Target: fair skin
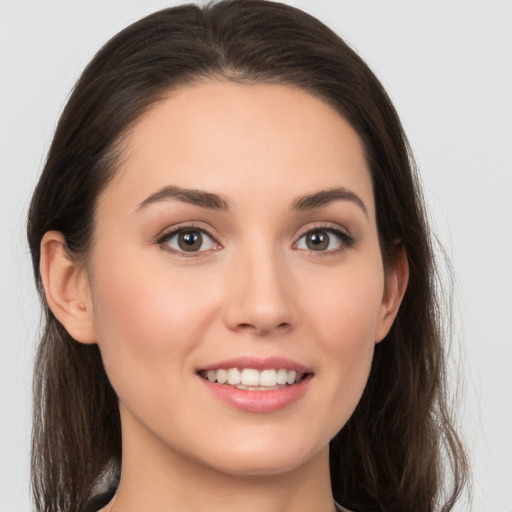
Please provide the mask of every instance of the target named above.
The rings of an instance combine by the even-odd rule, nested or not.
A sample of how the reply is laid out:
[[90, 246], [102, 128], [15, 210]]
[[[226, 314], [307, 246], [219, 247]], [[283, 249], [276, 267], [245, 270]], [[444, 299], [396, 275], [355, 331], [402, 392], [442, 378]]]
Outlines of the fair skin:
[[[206, 81], [174, 91], [139, 119], [130, 132], [119, 171], [99, 198], [93, 244], [85, 266], [76, 265], [66, 255], [61, 233], [47, 232], [42, 243], [41, 271], [47, 299], [55, 315], [79, 343], [98, 343], [109, 378], [119, 398], [123, 440], [123, 464], [119, 492], [103, 512], [174, 511], [272, 512], [334, 510], [329, 478], [328, 443], [355, 410], [367, 380], [375, 344], [383, 339], [394, 320], [407, 283], [407, 264], [403, 252], [384, 270], [378, 240], [371, 180], [360, 140], [350, 125], [325, 103], [303, 91], [282, 85]], [[246, 377], [269, 375], [270, 382], [245, 386], [216, 382], [227, 369], [248, 370]], [[279, 369], [292, 383], [275, 383]]]

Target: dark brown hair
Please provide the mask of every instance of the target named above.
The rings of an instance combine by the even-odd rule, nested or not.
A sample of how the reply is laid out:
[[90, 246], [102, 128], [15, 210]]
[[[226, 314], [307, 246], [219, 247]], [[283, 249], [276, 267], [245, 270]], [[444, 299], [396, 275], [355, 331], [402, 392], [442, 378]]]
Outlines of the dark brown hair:
[[430, 235], [410, 151], [398, 117], [379, 81], [357, 54], [343, 40], [316, 19], [293, 7], [262, 0], [227, 0], [201, 7], [190, 5], [166, 9], [138, 21], [115, 36], [98, 52], [78, 81], [60, 119], [40, 180], [33, 196], [28, 219], [28, 235], [37, 285], [43, 301], [45, 325], [36, 360], [32, 468], [32, 485], [37, 510], [45, 512], [81, 512], [102, 480], [113, 485], [121, 459], [121, 434], [117, 398], [107, 378], [97, 346], [76, 343], [56, 319], [44, 299], [39, 271], [40, 243], [45, 232], [56, 229], [64, 234], [70, 256], [86, 258], [93, 231], [96, 200], [115, 172], [122, 154], [123, 137], [142, 113], [161, 99], [170, 89], [205, 78], [252, 82], [268, 82], [294, 85], [326, 101], [351, 123], [363, 142], [372, 177], [379, 235], [384, 262], [391, 260], [399, 239], [409, 260], [410, 281], [397, 318], [385, 341], [377, 345], [369, 380], [360, 403], [344, 428], [331, 442], [331, 478], [334, 497], [348, 508], [394, 512], [450, 511], [465, 483], [467, 467], [463, 449], [453, 428], [446, 394], [442, 318], [437, 298], [438, 282]]

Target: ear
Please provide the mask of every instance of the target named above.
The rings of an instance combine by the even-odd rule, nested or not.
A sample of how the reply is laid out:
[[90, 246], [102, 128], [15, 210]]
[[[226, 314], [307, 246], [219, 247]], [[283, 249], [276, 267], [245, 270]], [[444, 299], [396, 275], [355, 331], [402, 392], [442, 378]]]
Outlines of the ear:
[[55, 231], [50, 231], [45, 233], [41, 242], [40, 272], [47, 302], [50, 308], [57, 319], [74, 339], [82, 343], [91, 344], [96, 342], [96, 334], [94, 328], [92, 304], [89, 284], [83, 268], [71, 260], [66, 249], [66, 242], [62, 233]]
[[378, 343], [387, 335], [396, 317], [402, 300], [406, 290], [409, 278], [409, 267], [406, 253], [401, 243], [397, 242], [394, 258], [385, 272], [385, 285], [382, 302], [380, 306], [379, 315], [377, 322], [375, 336], [375, 342]]

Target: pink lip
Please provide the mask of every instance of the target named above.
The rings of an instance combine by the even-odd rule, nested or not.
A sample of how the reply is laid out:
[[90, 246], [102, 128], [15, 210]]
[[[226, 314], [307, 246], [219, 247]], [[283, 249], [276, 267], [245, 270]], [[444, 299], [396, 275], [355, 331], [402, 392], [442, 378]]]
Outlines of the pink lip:
[[198, 371], [205, 370], [211, 370], [235, 368], [251, 368], [261, 371], [267, 369], [281, 369], [294, 370], [298, 373], [312, 373], [312, 369], [306, 367], [290, 359], [276, 356], [263, 358], [259, 358], [251, 356], [242, 356], [244, 357], [235, 358], [218, 362], [199, 368]]
[[299, 400], [305, 393], [311, 381], [312, 375], [310, 374], [298, 383], [278, 389], [273, 390], [251, 391], [239, 389], [229, 385], [213, 383], [203, 378], [199, 377], [202, 383], [218, 398], [234, 408], [248, 412], [274, 412], [284, 408]]
[[294, 370], [298, 373], [307, 374], [299, 383], [285, 386], [279, 389], [267, 390], [243, 390], [230, 385], [214, 383], [198, 375], [201, 381], [213, 395], [234, 408], [248, 412], [274, 412], [284, 408], [299, 400], [305, 393], [312, 379], [313, 373], [311, 369], [292, 360], [281, 357], [275, 357], [259, 358], [251, 356], [245, 356], [215, 363], [199, 368], [198, 373], [202, 371], [235, 368], [251, 368], [259, 370], [272, 369], [281, 369]]

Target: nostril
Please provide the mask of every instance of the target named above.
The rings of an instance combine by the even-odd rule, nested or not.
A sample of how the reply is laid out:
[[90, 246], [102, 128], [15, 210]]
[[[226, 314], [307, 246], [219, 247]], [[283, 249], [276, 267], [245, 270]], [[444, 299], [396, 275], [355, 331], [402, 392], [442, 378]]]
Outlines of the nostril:
[[291, 301], [266, 299], [255, 293], [246, 293], [245, 295], [239, 296], [234, 296], [227, 301], [223, 309], [223, 318], [229, 329], [235, 332], [240, 332], [253, 333], [259, 335], [266, 335], [274, 331], [283, 333], [291, 329], [297, 321], [297, 313]]
[[256, 326], [249, 323], [242, 323], [237, 326], [236, 325], [236, 330], [258, 330], [258, 328]]
[[248, 331], [256, 333], [258, 335], [263, 336], [267, 335], [273, 331], [286, 331], [291, 328], [291, 324], [288, 322], [282, 322], [277, 324], [277, 325], [271, 322], [255, 322], [255, 324], [249, 323], [241, 323], [236, 326], [235, 330], [239, 332]]

